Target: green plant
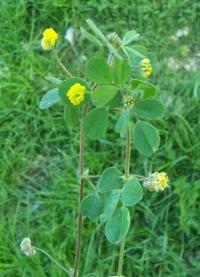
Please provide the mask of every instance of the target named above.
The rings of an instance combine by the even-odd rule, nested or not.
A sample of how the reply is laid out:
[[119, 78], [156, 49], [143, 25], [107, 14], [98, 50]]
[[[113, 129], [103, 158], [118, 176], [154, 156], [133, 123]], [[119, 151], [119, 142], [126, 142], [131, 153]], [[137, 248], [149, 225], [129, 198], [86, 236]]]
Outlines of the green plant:
[[[64, 102], [64, 118], [69, 126], [77, 127], [79, 122], [80, 139], [79, 150], [79, 198], [76, 253], [72, 275], [74, 277], [78, 276], [78, 271], [81, 254], [83, 215], [94, 221], [100, 218], [100, 222], [105, 225], [105, 234], [108, 240], [114, 244], [120, 243], [120, 249], [117, 276], [122, 276], [124, 250], [126, 238], [130, 225], [131, 214], [135, 205], [141, 201], [143, 196], [143, 187], [151, 191], [162, 191], [168, 187], [168, 178], [165, 172], [150, 173], [146, 176], [140, 176], [130, 171], [131, 149], [131, 143], [145, 157], [149, 157], [158, 149], [160, 140], [158, 130], [147, 121], [156, 119], [162, 116], [164, 109], [163, 104], [155, 97], [158, 92], [157, 87], [145, 79], [151, 75], [152, 69], [149, 57], [150, 55], [144, 46], [136, 44], [140, 36], [134, 31], [127, 32], [122, 40], [115, 32], [105, 36], [92, 20], [87, 20], [88, 25], [94, 35], [81, 28], [83, 36], [92, 42], [97, 44], [99, 48], [97, 55], [88, 61], [85, 70], [85, 78], [76, 77], [64, 66], [56, 51], [53, 50], [58, 63], [67, 75], [67, 79], [61, 81], [53, 77], [48, 79], [55, 84], [55, 88], [47, 92], [43, 97], [40, 103], [41, 110], [48, 108], [59, 102]], [[107, 130], [109, 118], [115, 112], [118, 118], [113, 129], [120, 135], [121, 139], [125, 139], [125, 160], [123, 173], [116, 167], [107, 167], [100, 176], [94, 176], [84, 167], [84, 151], [85, 139], [99, 139], [103, 137]], [[55, 45], [58, 35], [53, 29], [49, 28], [43, 33], [42, 46], [45, 50], [51, 50]], [[88, 195], [84, 197], [84, 186], [86, 182], [90, 184], [93, 191]], [[97, 184], [92, 183], [93, 178], [98, 178]]]

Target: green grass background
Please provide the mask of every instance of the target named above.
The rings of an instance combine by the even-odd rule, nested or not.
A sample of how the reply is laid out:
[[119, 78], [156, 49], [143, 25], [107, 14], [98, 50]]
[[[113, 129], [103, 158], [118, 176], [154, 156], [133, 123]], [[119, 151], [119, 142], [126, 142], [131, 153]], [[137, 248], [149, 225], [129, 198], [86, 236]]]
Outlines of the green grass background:
[[[141, 40], [157, 57], [160, 63], [160, 71], [153, 74], [152, 81], [161, 86], [160, 97], [166, 104], [165, 116], [156, 122], [161, 134], [161, 145], [156, 155], [145, 161], [132, 149], [131, 170], [142, 174], [149, 168], [166, 171], [170, 178], [170, 189], [163, 193], [146, 193], [142, 202], [136, 208], [132, 219], [132, 223], [127, 240], [123, 274], [127, 277], [169, 277], [181, 277], [200, 276], [200, 223], [199, 218], [200, 204], [200, 127], [200, 92], [200, 78], [198, 70], [188, 72], [183, 69], [175, 71], [167, 66], [166, 60], [170, 55], [182, 60], [180, 47], [187, 45], [190, 51], [187, 58], [193, 57], [199, 51], [200, 39], [199, 33], [200, 13], [200, 3], [196, 0], [171, 0], [167, 1], [129, 0], [104, 0], [100, 1], [58, 0], [27, 1], [23, 0], [0, 0], [0, 187], [0, 277], [22, 277], [65, 276], [63, 272], [39, 252], [33, 259], [23, 255], [19, 248], [20, 241], [26, 236], [30, 236], [34, 244], [44, 249], [69, 268], [72, 264], [75, 250], [76, 228], [77, 196], [78, 186], [76, 178], [76, 171], [78, 160], [78, 129], [68, 129], [63, 119], [63, 107], [58, 105], [46, 111], [40, 111], [38, 107], [41, 96], [53, 86], [43, 78], [48, 75], [64, 78], [64, 74], [58, 67], [52, 54], [41, 50], [40, 41], [43, 29], [50, 26], [56, 29], [61, 35], [59, 45], [63, 61], [76, 75], [83, 71], [84, 66], [79, 67], [79, 60], [63, 38], [68, 22], [73, 25], [76, 35], [75, 47], [80, 55], [92, 56], [95, 50], [94, 46], [80, 37], [79, 26], [86, 26], [85, 19], [92, 18], [105, 33], [115, 31], [122, 35], [131, 28], [141, 33]], [[81, 266], [81, 277], [87, 273], [94, 272], [100, 277], [115, 275], [119, 248], [108, 243], [101, 227], [85, 220], [83, 248]], [[106, 137], [100, 141], [87, 141], [86, 164], [94, 174], [98, 174], [105, 168], [111, 165], [118, 165], [122, 170], [124, 158], [123, 147], [124, 143], [112, 130], [113, 126], [112, 123]], [[190, 30], [189, 35], [176, 43], [169, 38], [180, 28], [188, 26]], [[91, 190], [87, 186], [86, 193]]]

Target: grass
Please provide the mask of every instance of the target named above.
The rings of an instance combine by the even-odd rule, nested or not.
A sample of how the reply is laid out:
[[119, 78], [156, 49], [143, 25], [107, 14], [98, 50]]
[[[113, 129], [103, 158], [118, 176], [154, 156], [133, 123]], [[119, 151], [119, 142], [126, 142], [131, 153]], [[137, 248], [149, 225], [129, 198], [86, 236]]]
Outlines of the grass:
[[[163, 194], [146, 193], [143, 201], [136, 209], [132, 217], [132, 226], [127, 239], [124, 271], [125, 277], [187, 277], [200, 275], [200, 244], [199, 240], [200, 230], [199, 214], [200, 182], [200, 142], [199, 91], [200, 83], [198, 70], [188, 72], [183, 69], [176, 71], [167, 66], [166, 59], [171, 56], [181, 59], [180, 50], [181, 45], [187, 45], [190, 50], [188, 58], [192, 57], [199, 51], [200, 39], [198, 35], [200, 6], [198, 1], [151, 1], [146, 0], [134, 1], [95, 1], [72, 1], [56, 0], [52, 1], [0, 0], [0, 25], [2, 32], [0, 38], [0, 145], [1, 152], [0, 167], [0, 277], [64, 276], [62, 271], [40, 254], [31, 259], [23, 255], [19, 249], [20, 240], [29, 235], [35, 245], [44, 249], [68, 267], [72, 264], [74, 254], [77, 196], [78, 189], [75, 171], [77, 164], [78, 134], [76, 129], [69, 131], [63, 120], [62, 106], [58, 106], [47, 111], [40, 111], [38, 107], [41, 96], [52, 86], [43, 78], [48, 75], [64, 78], [52, 55], [41, 50], [40, 41], [42, 30], [51, 25], [63, 35], [69, 22], [76, 29], [76, 46], [78, 53], [87, 57], [93, 55], [94, 47], [80, 37], [79, 27], [85, 25], [85, 19], [91, 17], [105, 32], [116, 31], [121, 35], [126, 31], [133, 28], [142, 34], [142, 40], [155, 54], [160, 62], [160, 71], [155, 73], [153, 79], [161, 88], [160, 97], [168, 105], [164, 118], [156, 122], [161, 132], [161, 145], [157, 154], [144, 162], [134, 150], [131, 168], [141, 174], [150, 168], [167, 171], [171, 181], [171, 189]], [[101, 227], [94, 234], [95, 225], [85, 220], [85, 230], [81, 269], [83, 273], [96, 272], [98, 277], [116, 274], [116, 266], [119, 249], [107, 242]], [[104, 167], [123, 161], [124, 155], [120, 147], [123, 143], [113, 131], [110, 124], [110, 131], [104, 140], [87, 143], [86, 164], [94, 174], [101, 172]], [[63, 60], [76, 75], [84, 69], [77, 67], [78, 59], [68, 45], [64, 47], [59, 45]], [[188, 25], [190, 31], [188, 36], [175, 43], [170, 38], [178, 29]], [[87, 186], [86, 192], [90, 190]]]

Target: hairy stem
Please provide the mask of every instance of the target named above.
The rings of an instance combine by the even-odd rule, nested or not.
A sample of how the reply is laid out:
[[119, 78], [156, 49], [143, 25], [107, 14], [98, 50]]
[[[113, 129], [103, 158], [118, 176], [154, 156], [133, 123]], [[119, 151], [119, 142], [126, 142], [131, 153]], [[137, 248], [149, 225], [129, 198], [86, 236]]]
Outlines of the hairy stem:
[[[125, 166], [125, 179], [128, 180], [129, 176], [130, 165], [131, 149], [131, 139], [130, 124], [128, 124], [126, 136], [126, 149]], [[118, 269], [117, 276], [120, 277], [122, 276], [123, 261], [124, 255], [125, 245], [126, 237], [124, 237], [120, 244], [120, 251], [119, 256]]]
[[73, 277], [76, 277], [78, 273], [78, 270], [80, 261], [81, 251], [82, 231], [83, 220], [82, 216], [80, 212], [80, 205], [83, 198], [84, 186], [84, 175], [83, 177], [84, 169], [84, 137], [83, 122], [88, 109], [88, 105], [86, 104], [83, 108], [80, 124], [80, 133], [79, 152], [79, 197], [79, 201], [78, 216], [77, 221], [78, 219], [77, 226], [77, 238], [76, 253], [74, 262]]

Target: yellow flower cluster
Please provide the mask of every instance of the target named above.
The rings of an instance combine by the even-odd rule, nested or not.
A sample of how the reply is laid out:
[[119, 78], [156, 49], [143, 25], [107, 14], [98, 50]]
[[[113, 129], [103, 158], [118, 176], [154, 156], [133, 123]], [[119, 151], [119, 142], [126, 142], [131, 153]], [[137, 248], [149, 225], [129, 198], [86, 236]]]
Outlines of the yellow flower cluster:
[[44, 50], [48, 50], [52, 49], [55, 45], [57, 38], [58, 40], [58, 35], [54, 30], [53, 28], [50, 28], [46, 29], [43, 33], [43, 37], [41, 41], [41, 45]]
[[70, 101], [73, 105], [78, 105], [84, 100], [86, 91], [86, 87], [78, 83], [74, 83], [76, 84], [73, 84], [67, 92], [66, 94]]
[[157, 191], [162, 191], [169, 187], [168, 182], [169, 184], [169, 179], [166, 173], [164, 172], [156, 172], [152, 174], [151, 174], [143, 184], [143, 186], [147, 188], [150, 191], [154, 191], [159, 192]]
[[152, 67], [149, 59], [147, 58], [146, 58], [142, 60], [141, 63], [141, 68], [143, 73], [143, 77], [146, 78], [150, 76], [152, 72]]

